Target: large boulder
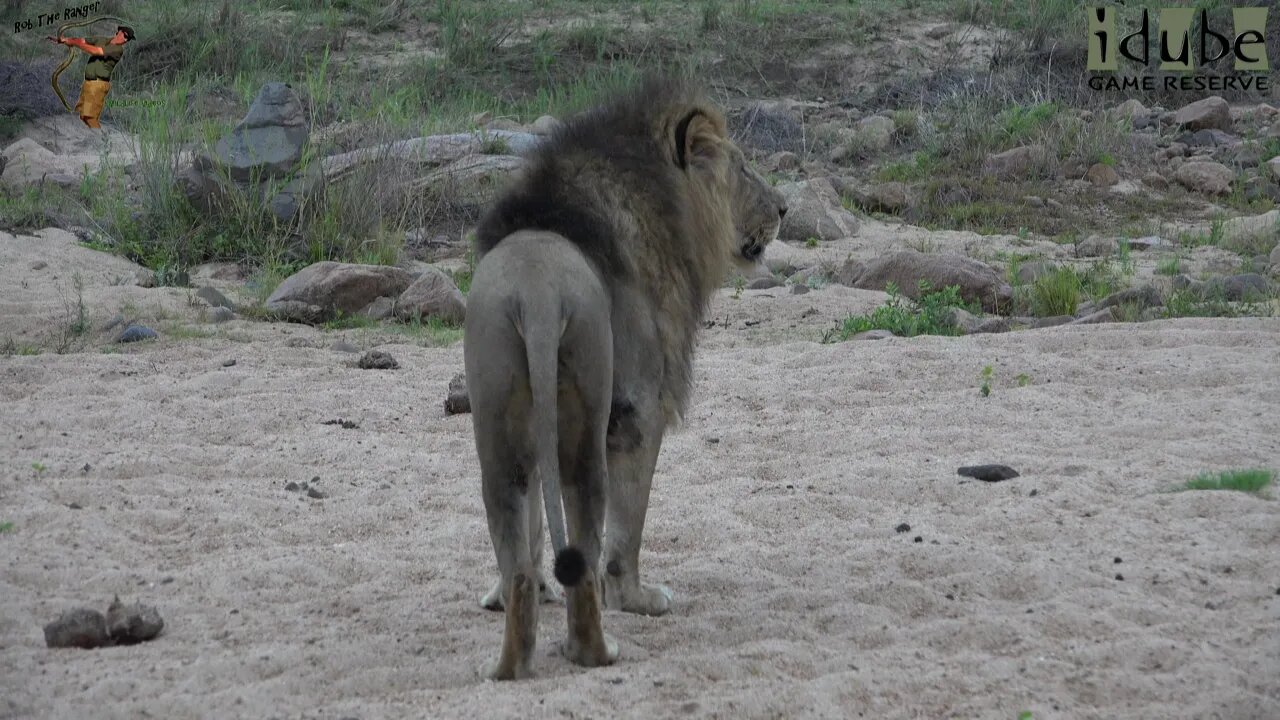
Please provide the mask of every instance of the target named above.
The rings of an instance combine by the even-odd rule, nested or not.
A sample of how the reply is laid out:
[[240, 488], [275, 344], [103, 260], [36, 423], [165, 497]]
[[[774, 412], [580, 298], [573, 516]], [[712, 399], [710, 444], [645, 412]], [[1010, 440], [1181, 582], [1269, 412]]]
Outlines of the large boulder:
[[300, 100], [287, 83], [273, 82], [264, 85], [246, 115], [232, 132], [217, 142], [214, 159], [228, 170], [233, 178], [240, 181], [287, 175], [297, 166], [308, 138], [309, 130]]
[[460, 323], [465, 319], [466, 299], [448, 275], [436, 268], [430, 268], [423, 271], [413, 283], [401, 293], [395, 304], [395, 315], [401, 319], [407, 320], [437, 317], [449, 322]]
[[1212, 96], [1191, 103], [1183, 107], [1176, 112], [1173, 119], [1175, 125], [1190, 130], [1196, 130], [1213, 128], [1225, 131], [1231, 130], [1232, 124], [1229, 105], [1222, 97]]
[[1185, 187], [1195, 192], [1208, 195], [1220, 195], [1229, 193], [1235, 178], [1235, 172], [1230, 168], [1220, 163], [1209, 161], [1185, 162], [1174, 172], [1174, 179]]
[[843, 279], [855, 288], [883, 290], [892, 282], [903, 295], [916, 299], [920, 296], [919, 283], [924, 279], [935, 291], [950, 286], [958, 286], [961, 297], [966, 301], [978, 303], [988, 312], [995, 312], [1005, 307], [1012, 296], [1012, 288], [995, 269], [975, 259], [955, 254], [924, 254], [909, 249], [877, 258], [865, 264], [860, 272], [847, 272]]
[[859, 225], [858, 218], [843, 208], [839, 194], [829, 180], [821, 178], [798, 182], [779, 184], [776, 189], [785, 197], [788, 210], [781, 226], [779, 237], [785, 241], [803, 242], [811, 238], [819, 240], [831, 240], [856, 235]]
[[399, 267], [340, 263], [331, 261], [323, 261], [311, 265], [286, 279], [268, 298], [265, 305], [268, 311], [284, 319], [310, 323], [323, 322], [340, 314], [350, 316], [363, 309], [379, 297], [397, 297], [415, 281], [412, 274]]

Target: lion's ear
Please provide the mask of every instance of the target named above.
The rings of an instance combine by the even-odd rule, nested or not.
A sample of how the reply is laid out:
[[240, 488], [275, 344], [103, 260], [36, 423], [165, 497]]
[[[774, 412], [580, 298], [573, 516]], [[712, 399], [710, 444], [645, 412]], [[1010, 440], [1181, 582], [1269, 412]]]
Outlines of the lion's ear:
[[722, 153], [720, 144], [724, 139], [723, 127], [713, 117], [702, 110], [696, 109], [685, 116], [675, 128], [674, 141], [677, 165], [683, 169], [687, 168], [690, 162], [715, 159]]

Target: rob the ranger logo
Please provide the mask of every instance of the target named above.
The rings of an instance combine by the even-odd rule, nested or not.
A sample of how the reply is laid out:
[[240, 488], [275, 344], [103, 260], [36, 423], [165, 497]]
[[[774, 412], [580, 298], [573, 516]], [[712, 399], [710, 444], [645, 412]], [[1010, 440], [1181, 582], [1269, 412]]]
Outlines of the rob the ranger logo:
[[[1157, 43], [1159, 70], [1173, 74], [1158, 78], [1149, 75], [1135, 76], [1097, 75], [1090, 78], [1089, 85], [1096, 90], [1155, 90], [1158, 84], [1166, 90], [1216, 90], [1231, 89], [1268, 91], [1270, 86], [1270, 67], [1265, 36], [1268, 7], [1232, 8], [1232, 29], [1212, 27], [1207, 10], [1200, 10], [1198, 28], [1194, 28], [1197, 10], [1190, 8], [1164, 8], [1159, 11]], [[1088, 71], [1114, 73], [1121, 70], [1121, 59], [1137, 65], [1140, 73], [1151, 64], [1151, 19], [1148, 9], [1142, 9], [1140, 28], [1122, 37], [1119, 30], [1116, 8], [1086, 8], [1088, 16]], [[1199, 67], [1210, 66], [1229, 57], [1233, 60], [1234, 75], [1194, 75], [1198, 59]]]

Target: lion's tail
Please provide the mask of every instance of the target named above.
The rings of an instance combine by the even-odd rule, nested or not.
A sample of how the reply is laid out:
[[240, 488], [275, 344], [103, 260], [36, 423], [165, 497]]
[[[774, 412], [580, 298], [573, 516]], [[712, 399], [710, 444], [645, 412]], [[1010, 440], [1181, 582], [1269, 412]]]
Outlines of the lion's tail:
[[548, 530], [555, 555], [554, 573], [558, 581], [567, 588], [576, 585], [585, 571], [585, 560], [580, 550], [567, 545], [560, 481], [557, 396], [558, 392], [558, 357], [560, 333], [549, 328], [526, 328], [524, 333], [533, 409], [532, 415], [533, 429], [538, 455], [536, 462], [541, 483]]

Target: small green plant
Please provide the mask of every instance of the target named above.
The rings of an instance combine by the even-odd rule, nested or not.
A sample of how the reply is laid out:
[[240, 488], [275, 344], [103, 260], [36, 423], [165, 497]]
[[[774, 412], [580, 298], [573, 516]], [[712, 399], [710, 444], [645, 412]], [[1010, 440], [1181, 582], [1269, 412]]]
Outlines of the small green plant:
[[15, 524], [11, 521], [7, 521], [3, 522], [0, 522], [0, 533], [8, 533], [13, 532], [15, 528]]
[[993, 366], [987, 364], [980, 373], [980, 386], [979, 391], [981, 396], [985, 398], [989, 396], [991, 392], [991, 382], [994, 376]]
[[510, 145], [507, 139], [502, 136], [492, 136], [485, 134], [482, 138], [480, 154], [487, 155], [508, 155], [512, 154]]
[[805, 247], [810, 248], [816, 248], [818, 244], [817, 238], [810, 236], [805, 241]]
[[1026, 387], [1030, 385], [1031, 381], [1030, 376], [1026, 373], [1020, 373], [1016, 378], [1017, 383], [1019, 387]]
[[958, 286], [950, 286], [941, 290], [933, 290], [926, 280], [919, 283], [919, 299], [914, 301], [901, 295], [897, 287], [891, 284], [885, 288], [890, 297], [887, 302], [866, 315], [848, 317], [836, 326], [823, 334], [822, 342], [833, 342], [845, 340], [859, 333], [875, 329], [888, 330], [897, 336], [908, 337], [927, 335], [957, 336], [963, 333], [954, 321], [954, 309], [976, 310], [961, 298]]
[[734, 278], [734, 288], [733, 299], [740, 299], [742, 293], [746, 286], [746, 280], [743, 276], [739, 275]]
[[1268, 486], [1274, 480], [1275, 472], [1269, 469], [1240, 469], [1238, 470], [1229, 470], [1216, 473], [1205, 472], [1188, 481], [1180, 490], [1231, 490], [1256, 493]]
[[914, 112], [910, 110], [893, 110], [890, 115], [894, 122], [894, 134], [901, 138], [909, 138], [914, 136], [918, 133], [920, 121], [919, 116]]
[[1082, 287], [1081, 278], [1072, 267], [1059, 267], [1043, 275], [1034, 281], [1031, 286], [1031, 312], [1038, 317], [1048, 317], [1062, 315], [1074, 315], [1078, 309]]
[[1131, 244], [1127, 238], [1122, 238], [1118, 241], [1117, 256], [1120, 263], [1121, 271], [1123, 275], [1129, 276], [1133, 275], [1135, 269]]
[[1034, 720], [1032, 711], [1021, 711], [1018, 716], [1018, 720]]

